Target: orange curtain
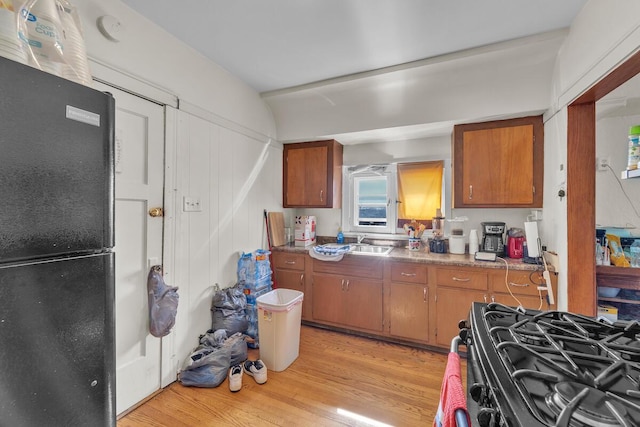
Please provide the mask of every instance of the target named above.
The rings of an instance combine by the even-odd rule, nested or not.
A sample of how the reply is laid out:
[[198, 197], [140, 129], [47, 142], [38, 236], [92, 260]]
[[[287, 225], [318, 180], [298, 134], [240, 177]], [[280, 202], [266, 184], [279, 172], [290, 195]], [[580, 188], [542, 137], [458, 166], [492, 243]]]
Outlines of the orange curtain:
[[398, 219], [413, 220], [425, 220], [430, 219], [435, 216], [436, 210], [441, 208], [442, 186], [443, 171], [444, 165], [443, 161], [432, 161], [430, 162], [422, 162], [398, 164], [398, 195], [400, 203], [398, 209]]

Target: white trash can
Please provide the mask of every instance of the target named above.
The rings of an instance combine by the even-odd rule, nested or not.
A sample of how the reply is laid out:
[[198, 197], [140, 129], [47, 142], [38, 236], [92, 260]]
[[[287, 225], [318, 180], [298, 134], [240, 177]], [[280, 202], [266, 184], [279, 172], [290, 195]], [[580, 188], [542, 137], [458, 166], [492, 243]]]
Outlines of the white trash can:
[[265, 364], [268, 370], [279, 372], [284, 370], [299, 356], [299, 347], [303, 292], [287, 289], [276, 289], [256, 298], [258, 313], [258, 327], [260, 343], [260, 358]]

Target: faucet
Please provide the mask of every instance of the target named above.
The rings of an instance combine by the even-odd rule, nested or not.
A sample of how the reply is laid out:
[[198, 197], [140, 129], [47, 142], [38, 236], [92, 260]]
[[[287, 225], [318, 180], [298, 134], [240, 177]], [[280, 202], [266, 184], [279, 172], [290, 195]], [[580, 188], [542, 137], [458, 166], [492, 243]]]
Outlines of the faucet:
[[364, 239], [367, 236], [364, 234], [358, 234], [357, 237], [357, 243], [360, 244], [361, 244]]

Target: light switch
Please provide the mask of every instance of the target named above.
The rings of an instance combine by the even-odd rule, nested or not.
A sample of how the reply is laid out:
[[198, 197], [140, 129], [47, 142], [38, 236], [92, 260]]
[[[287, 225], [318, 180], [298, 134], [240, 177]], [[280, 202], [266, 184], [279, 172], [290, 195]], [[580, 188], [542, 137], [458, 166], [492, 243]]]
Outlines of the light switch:
[[201, 202], [199, 197], [190, 197], [184, 196], [183, 199], [183, 211], [186, 212], [199, 212], [202, 210], [201, 207]]

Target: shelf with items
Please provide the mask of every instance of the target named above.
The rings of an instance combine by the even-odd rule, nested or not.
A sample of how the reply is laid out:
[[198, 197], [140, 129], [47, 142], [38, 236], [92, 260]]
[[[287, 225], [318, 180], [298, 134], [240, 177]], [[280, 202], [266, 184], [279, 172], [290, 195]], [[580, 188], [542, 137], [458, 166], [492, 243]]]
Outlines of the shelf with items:
[[617, 288], [622, 289], [620, 293], [614, 297], [597, 297], [597, 302], [616, 307], [618, 311], [619, 320], [636, 320], [640, 319], [640, 268], [628, 268], [598, 265], [596, 271], [597, 287]]
[[607, 287], [626, 289], [640, 290], [640, 268], [629, 268], [601, 265], [596, 265], [596, 277], [598, 286]]
[[598, 297], [598, 301], [610, 302], [627, 304], [640, 305], [640, 300], [633, 300], [621, 298], [618, 298]]

